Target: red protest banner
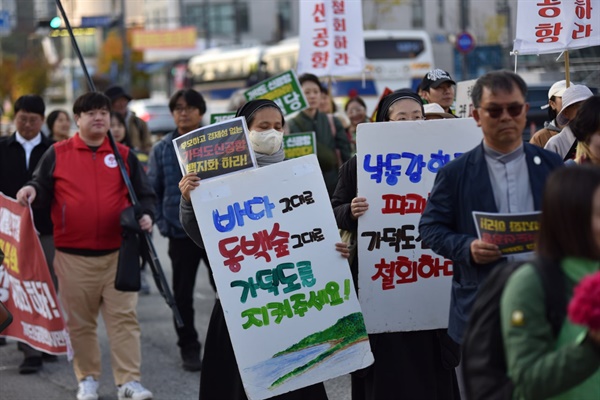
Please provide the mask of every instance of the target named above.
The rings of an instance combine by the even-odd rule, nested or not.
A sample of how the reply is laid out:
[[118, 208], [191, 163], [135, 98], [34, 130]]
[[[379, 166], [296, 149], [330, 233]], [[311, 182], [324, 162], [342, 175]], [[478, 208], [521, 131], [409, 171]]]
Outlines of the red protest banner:
[[0, 247], [6, 256], [0, 268], [0, 299], [13, 315], [13, 321], [2, 333], [1, 335], [27, 343], [38, 350], [53, 354], [64, 354], [70, 346], [68, 336], [57, 298], [39, 239], [36, 233], [30, 208], [21, 206], [15, 200], [0, 193]]

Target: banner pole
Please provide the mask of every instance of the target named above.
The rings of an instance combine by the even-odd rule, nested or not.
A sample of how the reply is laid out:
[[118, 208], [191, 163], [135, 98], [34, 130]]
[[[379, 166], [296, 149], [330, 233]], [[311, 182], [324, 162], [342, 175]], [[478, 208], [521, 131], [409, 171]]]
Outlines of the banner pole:
[[569, 57], [569, 53], [567, 49], [564, 53], [565, 67], [565, 71], [566, 87], [568, 88], [570, 85], [570, 74]]

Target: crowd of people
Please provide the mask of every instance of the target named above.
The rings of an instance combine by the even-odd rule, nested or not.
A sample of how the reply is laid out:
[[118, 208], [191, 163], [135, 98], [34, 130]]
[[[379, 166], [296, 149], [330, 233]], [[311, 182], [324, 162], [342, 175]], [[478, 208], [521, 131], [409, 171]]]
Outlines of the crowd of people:
[[[491, 272], [511, 262], [524, 263], [508, 281], [501, 303], [501, 332], [506, 353], [506, 378], [512, 382], [512, 399], [600, 399], [600, 332], [570, 323], [565, 317], [558, 335], [553, 335], [544, 310], [543, 293], [530, 256], [505, 256], [496, 245], [478, 238], [472, 211], [508, 214], [542, 211], [535, 257], [566, 276], [565, 294], [570, 299], [575, 285], [587, 275], [600, 272], [600, 97], [585, 86], [559, 80], [548, 90], [548, 123], [526, 143], [521, 137], [527, 121], [527, 85], [518, 74], [498, 70], [479, 77], [471, 91], [473, 117], [482, 134], [482, 142], [439, 170], [418, 227], [421, 239], [434, 252], [454, 262], [447, 329], [369, 334], [375, 364], [352, 374], [352, 399], [465, 399], [461, 346], [477, 294]], [[27, 94], [14, 102], [15, 133], [0, 140], [0, 191], [32, 209], [48, 266], [64, 311], [73, 351], [73, 370], [78, 383], [77, 400], [96, 400], [101, 366], [97, 332], [98, 316], [102, 313], [110, 343], [111, 364], [119, 399], [151, 399], [153, 394], [141, 384], [140, 327], [136, 316], [137, 293], [116, 291], [114, 283], [121, 240], [120, 211], [132, 204], [118, 168], [110, 160], [109, 130], [114, 138], [140, 204], [139, 229], [150, 232], [154, 225], [167, 240], [172, 270], [172, 290], [184, 327], [174, 326], [183, 370], [200, 373], [200, 400], [247, 400], [219, 299], [217, 295], [205, 339], [199, 336], [194, 319], [194, 292], [199, 264], [211, 268], [189, 195], [202, 184], [196, 174], [181, 174], [172, 140], [200, 127], [209, 107], [200, 93], [190, 88], [173, 93], [168, 104], [177, 128], [154, 144], [147, 125], [126, 107], [132, 97], [117, 85], [100, 92], [87, 93], [77, 98], [71, 112], [78, 131], [71, 136], [71, 115], [65, 110], [55, 110], [46, 117], [42, 97]], [[275, 102], [255, 99], [238, 107], [236, 117], [245, 117], [251, 145], [259, 167], [284, 161], [283, 138], [285, 134], [315, 131], [316, 153], [338, 227], [356, 233], [361, 216], [369, 212], [369, 194], [357, 191], [356, 131], [360, 124], [399, 121], [422, 121], [457, 118], [452, 108], [457, 85], [448, 72], [437, 68], [425, 74], [417, 91], [401, 88], [380, 99], [372, 122], [364, 100], [353, 95], [339, 111], [319, 77], [307, 73], [298, 78], [309, 107], [287, 120]], [[38, 372], [45, 361], [56, 361], [56, 357], [19, 343], [24, 359], [18, 370], [25, 375]], [[280, 395], [277, 399], [327, 399], [323, 383]], [[351, 259], [350, 271], [357, 288], [360, 255]], [[340, 257], [349, 258], [348, 244], [336, 243]], [[46, 120], [49, 136], [41, 133]]]

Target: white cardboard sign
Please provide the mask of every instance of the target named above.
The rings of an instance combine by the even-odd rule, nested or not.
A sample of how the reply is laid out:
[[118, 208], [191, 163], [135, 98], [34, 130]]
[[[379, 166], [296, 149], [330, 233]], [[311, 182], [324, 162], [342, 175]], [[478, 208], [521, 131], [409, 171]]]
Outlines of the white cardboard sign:
[[200, 187], [191, 193], [191, 199], [209, 258], [245, 390], [250, 399], [264, 399], [336, 377], [370, 365], [373, 360], [360, 307], [353, 286], [348, 262], [334, 248], [340, 238], [324, 181], [315, 155], [309, 155], [256, 169], [244, 171], [201, 183]]
[[447, 327], [452, 271], [452, 263], [425, 247], [418, 233], [418, 224], [434, 182], [437, 171], [444, 165], [477, 145], [482, 139], [482, 134], [472, 117], [442, 120], [390, 122], [359, 124], [357, 131], [357, 168], [358, 196], [366, 197], [370, 209], [358, 220], [359, 299], [369, 333], [427, 330]]

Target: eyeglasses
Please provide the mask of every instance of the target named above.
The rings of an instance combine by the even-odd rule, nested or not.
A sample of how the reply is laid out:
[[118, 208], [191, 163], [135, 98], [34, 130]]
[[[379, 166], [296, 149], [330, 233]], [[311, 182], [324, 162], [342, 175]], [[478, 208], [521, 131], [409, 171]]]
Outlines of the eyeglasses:
[[37, 116], [27, 117], [23, 116], [19, 116], [17, 119], [20, 123], [24, 125], [26, 124], [33, 125], [39, 123], [42, 119], [41, 117]]
[[192, 106], [188, 105], [186, 106], [177, 106], [174, 108], [174, 112], [181, 113], [184, 111], [190, 113], [199, 108]]
[[483, 107], [479, 107], [486, 111], [491, 118], [499, 118], [502, 114], [505, 109], [511, 117], [515, 117], [519, 116], [522, 112], [525, 104], [517, 104], [515, 105], [510, 105], [506, 107], [491, 107], [487, 108]]

